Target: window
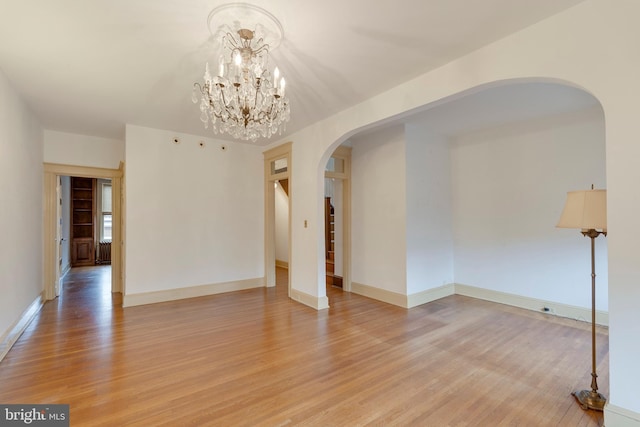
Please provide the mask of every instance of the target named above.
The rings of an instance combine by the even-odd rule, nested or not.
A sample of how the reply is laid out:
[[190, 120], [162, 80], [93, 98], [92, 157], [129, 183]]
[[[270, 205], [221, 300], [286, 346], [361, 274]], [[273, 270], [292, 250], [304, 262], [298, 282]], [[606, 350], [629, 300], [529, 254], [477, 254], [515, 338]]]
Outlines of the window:
[[344, 173], [344, 159], [335, 157], [331, 157], [328, 161], [326, 166], [325, 171], [330, 172]]
[[110, 182], [101, 184], [101, 193], [100, 230], [100, 241], [112, 241], [112, 187]]
[[273, 175], [285, 172], [287, 172], [287, 158], [281, 158], [275, 160], [271, 162], [271, 174]]

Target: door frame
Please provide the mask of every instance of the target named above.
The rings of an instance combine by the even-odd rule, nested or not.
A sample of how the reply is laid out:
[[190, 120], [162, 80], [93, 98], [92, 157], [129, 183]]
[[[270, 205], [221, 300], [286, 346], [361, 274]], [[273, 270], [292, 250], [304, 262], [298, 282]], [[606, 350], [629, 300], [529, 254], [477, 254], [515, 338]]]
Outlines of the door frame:
[[44, 236], [43, 241], [44, 248], [43, 261], [43, 294], [45, 300], [53, 300], [56, 296], [56, 286], [60, 281], [59, 255], [59, 246], [57, 236], [58, 217], [57, 206], [59, 202], [57, 195], [57, 184], [59, 176], [71, 176], [93, 178], [106, 178], [112, 180], [112, 209], [113, 219], [112, 242], [112, 280], [111, 291], [125, 293], [123, 268], [124, 264], [124, 240], [123, 201], [124, 165], [121, 161], [119, 169], [112, 169], [48, 163], [43, 163], [44, 181], [43, 187], [44, 209], [43, 219], [44, 223], [43, 232]]
[[55, 283], [55, 297], [59, 296], [61, 286], [62, 274], [61, 268], [62, 264], [62, 244], [63, 240], [62, 231], [62, 204], [63, 200], [61, 176], [59, 174], [56, 178], [56, 197], [57, 201], [56, 206], [56, 240], [58, 245], [58, 249], [56, 254], [57, 262], [57, 280]]
[[[264, 239], [265, 245], [264, 249], [265, 259], [264, 263], [265, 275], [264, 279], [266, 287], [272, 287], [276, 285], [275, 264], [275, 191], [274, 184], [276, 180], [288, 179], [289, 199], [288, 208], [289, 212], [288, 235], [288, 296], [291, 297], [291, 273], [293, 266], [291, 255], [291, 218], [293, 198], [293, 190], [291, 169], [292, 165], [291, 158], [292, 142], [289, 142], [263, 152], [264, 158], [264, 179], [265, 217], [264, 226], [265, 234]], [[273, 172], [271, 166], [274, 161], [286, 158], [287, 164], [286, 171], [278, 173]]]

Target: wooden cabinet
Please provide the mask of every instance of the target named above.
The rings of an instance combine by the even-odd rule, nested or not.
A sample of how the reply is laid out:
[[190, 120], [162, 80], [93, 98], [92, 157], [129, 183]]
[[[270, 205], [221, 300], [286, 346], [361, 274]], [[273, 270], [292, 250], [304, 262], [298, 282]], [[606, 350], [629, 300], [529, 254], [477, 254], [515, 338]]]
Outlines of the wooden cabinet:
[[72, 266], [86, 266], [95, 264], [95, 225], [96, 211], [95, 206], [96, 180], [92, 178], [85, 178], [71, 177], [71, 184], [71, 262]]

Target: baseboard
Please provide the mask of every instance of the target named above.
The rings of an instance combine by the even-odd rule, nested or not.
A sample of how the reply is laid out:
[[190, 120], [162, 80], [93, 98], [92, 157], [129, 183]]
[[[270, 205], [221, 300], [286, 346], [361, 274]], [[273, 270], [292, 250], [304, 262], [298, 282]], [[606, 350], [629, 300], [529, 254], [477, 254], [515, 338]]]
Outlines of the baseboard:
[[382, 289], [359, 283], [355, 282], [351, 282], [351, 292], [356, 294], [401, 307], [408, 308], [408, 303], [406, 295]]
[[[561, 317], [590, 322], [591, 316], [591, 309], [554, 302], [491, 290], [456, 283], [454, 286], [456, 295], [462, 295], [484, 300], [508, 305], [540, 312], [544, 306], [550, 309], [547, 313]], [[608, 326], [609, 322], [608, 316], [608, 312], [596, 310], [596, 323], [603, 326]]]
[[452, 282], [451, 284], [444, 285], [436, 288], [430, 289], [413, 294], [407, 295], [407, 308], [411, 308], [443, 298], [455, 294], [455, 286]]
[[228, 282], [195, 286], [143, 293], [133, 294], [127, 294], [123, 296], [123, 307], [128, 307], [177, 300], [211, 295], [248, 289], [264, 287], [264, 278], [250, 279]]
[[295, 289], [290, 289], [290, 295], [291, 299], [308, 306], [317, 310], [327, 309], [329, 308], [328, 297], [326, 296], [318, 297], [310, 295]]
[[289, 262], [276, 259], [275, 264], [276, 268], [277, 267], [288, 269], [288, 263]]
[[640, 427], [640, 413], [638, 413], [607, 403], [604, 409], [604, 426], [609, 427]]
[[71, 265], [69, 264], [67, 264], [67, 265], [63, 270], [60, 275], [60, 277], [62, 280], [71, 269]]
[[40, 294], [25, 310], [21, 315], [0, 338], [0, 360], [1, 362], [11, 348], [33, 320], [44, 304], [44, 299]]
[[405, 308], [412, 308], [454, 294], [454, 284], [449, 284], [409, 295], [405, 295], [391, 291], [386, 290], [355, 282], [351, 283], [351, 292], [383, 302]]
[[[591, 318], [591, 309], [580, 307], [528, 297], [460, 284], [450, 284], [409, 295], [405, 295], [352, 281], [351, 292], [380, 301], [405, 308], [412, 308], [447, 296], [456, 294], [531, 310], [541, 312], [543, 307], [549, 308], [548, 314], [588, 322]], [[608, 312], [596, 310], [596, 323], [603, 326], [608, 326]]]

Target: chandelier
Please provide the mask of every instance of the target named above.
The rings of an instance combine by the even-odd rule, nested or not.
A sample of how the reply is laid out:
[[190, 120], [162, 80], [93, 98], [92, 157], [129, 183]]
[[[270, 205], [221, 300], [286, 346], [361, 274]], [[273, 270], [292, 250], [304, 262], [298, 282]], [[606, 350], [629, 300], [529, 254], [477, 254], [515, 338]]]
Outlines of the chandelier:
[[221, 50], [215, 75], [213, 75], [207, 62], [202, 82], [194, 83], [192, 101], [200, 104], [200, 118], [206, 128], [211, 124], [214, 134], [228, 134], [236, 139], [256, 141], [260, 137], [269, 138], [276, 133], [281, 134], [290, 118], [290, 109], [285, 90], [285, 79], [281, 77], [277, 66], [271, 71], [269, 64], [269, 45], [254, 30], [239, 28], [235, 33], [230, 30], [218, 31], [221, 36]]

